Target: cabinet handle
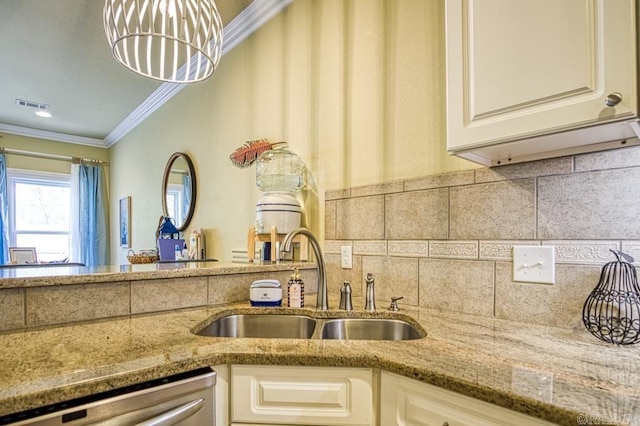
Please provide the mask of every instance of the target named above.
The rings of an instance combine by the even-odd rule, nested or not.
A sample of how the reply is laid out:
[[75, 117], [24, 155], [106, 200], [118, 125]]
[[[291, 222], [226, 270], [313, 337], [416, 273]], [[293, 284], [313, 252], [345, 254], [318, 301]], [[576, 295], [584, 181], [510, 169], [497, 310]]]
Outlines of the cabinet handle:
[[608, 107], [612, 107], [617, 105], [618, 104], [622, 101], [622, 95], [618, 92], [612, 92], [607, 97], [606, 96], [605, 103]]
[[445, 421], [442, 426], [449, 426], [448, 422]]

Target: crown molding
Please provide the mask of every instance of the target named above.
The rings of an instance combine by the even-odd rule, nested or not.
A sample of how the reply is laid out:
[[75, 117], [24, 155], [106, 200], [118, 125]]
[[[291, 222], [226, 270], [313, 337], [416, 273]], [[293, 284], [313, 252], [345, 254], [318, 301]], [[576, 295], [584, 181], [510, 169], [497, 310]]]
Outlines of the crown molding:
[[56, 141], [98, 147], [105, 148], [106, 146], [103, 139], [85, 137], [63, 133], [36, 129], [2, 123], [0, 123], [0, 132], [5, 133], [36, 138]]
[[[222, 52], [223, 56], [290, 4], [294, 0], [255, 0], [228, 24], [223, 28], [223, 45]], [[110, 147], [119, 141], [165, 103], [187, 86], [184, 84], [164, 83], [153, 92], [146, 100], [135, 109], [117, 126], [106, 136], [103, 142], [103, 146]]]

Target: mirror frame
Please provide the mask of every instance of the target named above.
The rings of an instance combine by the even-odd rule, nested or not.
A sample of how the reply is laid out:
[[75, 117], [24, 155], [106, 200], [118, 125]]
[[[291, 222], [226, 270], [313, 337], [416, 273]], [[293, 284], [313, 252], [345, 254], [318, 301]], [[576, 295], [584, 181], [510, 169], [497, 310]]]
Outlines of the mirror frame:
[[163, 214], [165, 217], [169, 216], [167, 205], [166, 196], [172, 166], [175, 161], [180, 158], [184, 159], [187, 164], [189, 174], [190, 174], [192, 183], [191, 188], [191, 202], [188, 210], [182, 224], [175, 224], [178, 231], [183, 232], [188, 226], [192, 218], [194, 211], [196, 202], [197, 186], [195, 171], [193, 164], [189, 156], [185, 153], [180, 152], [176, 152], [172, 154], [167, 163], [164, 171], [162, 183], [162, 206]]

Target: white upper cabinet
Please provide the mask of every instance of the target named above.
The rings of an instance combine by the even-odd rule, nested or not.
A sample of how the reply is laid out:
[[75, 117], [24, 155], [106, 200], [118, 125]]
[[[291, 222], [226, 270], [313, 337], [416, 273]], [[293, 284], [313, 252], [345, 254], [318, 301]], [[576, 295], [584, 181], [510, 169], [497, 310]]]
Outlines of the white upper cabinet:
[[595, 150], [619, 145], [621, 140], [628, 139], [627, 144], [639, 143], [636, 137], [638, 110], [636, 0], [446, 0], [447, 82], [447, 139], [449, 152], [486, 165], [504, 164]]

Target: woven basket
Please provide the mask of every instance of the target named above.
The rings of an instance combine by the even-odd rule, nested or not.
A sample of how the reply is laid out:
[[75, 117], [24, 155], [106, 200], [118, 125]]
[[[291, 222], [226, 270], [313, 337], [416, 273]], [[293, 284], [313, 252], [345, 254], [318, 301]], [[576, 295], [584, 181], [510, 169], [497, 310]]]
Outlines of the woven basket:
[[130, 250], [127, 256], [128, 261], [132, 264], [148, 264], [156, 262], [158, 259], [158, 255], [148, 255], [136, 254], [131, 250]]

